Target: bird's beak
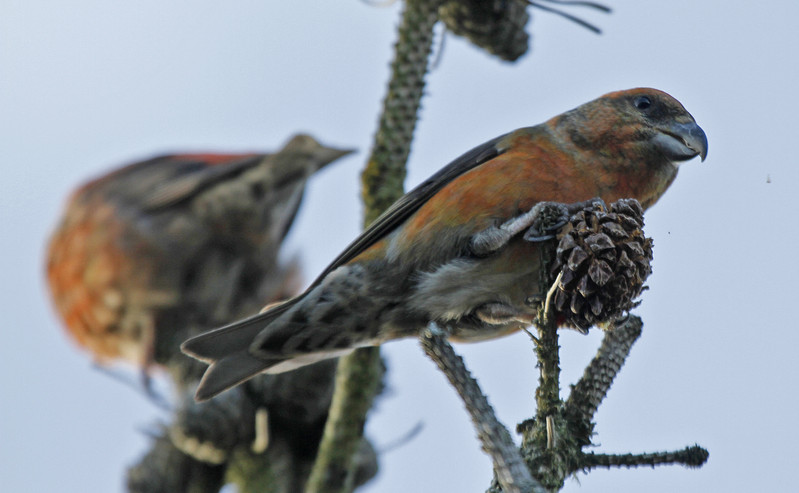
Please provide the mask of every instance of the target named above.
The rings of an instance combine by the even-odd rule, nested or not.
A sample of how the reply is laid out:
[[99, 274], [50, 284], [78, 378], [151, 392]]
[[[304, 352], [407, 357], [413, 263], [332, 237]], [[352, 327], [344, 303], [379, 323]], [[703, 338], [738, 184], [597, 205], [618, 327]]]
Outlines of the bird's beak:
[[675, 123], [667, 127], [661, 128], [659, 132], [654, 139], [655, 144], [670, 158], [675, 161], [684, 161], [699, 155], [703, 162], [706, 158], [708, 150], [708, 142], [705, 132], [694, 122], [687, 123]]

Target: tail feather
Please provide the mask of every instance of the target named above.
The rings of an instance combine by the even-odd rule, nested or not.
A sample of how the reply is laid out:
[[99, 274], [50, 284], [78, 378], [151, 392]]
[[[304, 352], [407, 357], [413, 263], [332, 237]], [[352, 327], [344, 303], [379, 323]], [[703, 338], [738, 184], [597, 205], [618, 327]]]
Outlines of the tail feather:
[[271, 366], [280, 362], [281, 360], [272, 361], [256, 358], [245, 351], [226, 356], [212, 363], [205, 373], [195, 393], [195, 399], [199, 402], [210, 399], [218, 394], [243, 382], [262, 372]]
[[271, 310], [198, 335], [191, 338], [182, 343], [181, 350], [185, 353], [197, 359], [210, 363], [229, 355], [243, 351], [247, 351], [253, 340], [275, 317]]
[[272, 309], [226, 326], [196, 336], [184, 342], [180, 347], [183, 352], [210, 365], [206, 371], [199, 385], [195, 396], [198, 401], [206, 400], [262, 372], [286, 359], [281, 357], [269, 358], [257, 358], [248, 351], [254, 339], [268, 324], [285, 311], [292, 302], [290, 301]]

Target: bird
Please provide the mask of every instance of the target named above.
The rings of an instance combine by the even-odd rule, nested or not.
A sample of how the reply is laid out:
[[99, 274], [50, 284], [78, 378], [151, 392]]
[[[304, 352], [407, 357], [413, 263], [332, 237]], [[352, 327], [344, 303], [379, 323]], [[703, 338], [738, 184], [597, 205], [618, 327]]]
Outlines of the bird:
[[312, 174], [351, 151], [323, 146], [310, 135], [299, 134], [290, 139], [281, 150], [273, 153], [188, 153], [163, 155], [126, 165], [78, 187], [71, 196], [47, 247], [46, 277], [53, 304], [69, 336], [102, 366], [122, 360], [146, 370], [153, 366], [177, 366], [187, 379], [185, 361], [197, 366], [195, 384], [205, 367], [180, 353], [179, 344], [188, 337], [257, 311], [263, 304], [293, 296], [301, 289], [300, 269], [296, 258], [278, 262], [278, 251], [298, 211], [306, 183]]
[[394, 339], [417, 336], [432, 322], [445, 329], [450, 340], [472, 342], [501, 336], [531, 325], [542, 298], [541, 245], [530, 233], [544, 204], [574, 204], [594, 200], [611, 202], [624, 198], [636, 198], [645, 209], [653, 205], [675, 179], [680, 164], [699, 155], [704, 162], [708, 147], [706, 134], [682, 104], [665, 92], [650, 88], [637, 88], [609, 93], [535, 126], [521, 128], [495, 138], [461, 155], [395, 202], [359, 236], [298, 296], [247, 318], [184, 341], [182, 351], [210, 365], [196, 390], [195, 399], [203, 401], [260, 373], [282, 373], [322, 359], [344, 355], [358, 347], [377, 345]]

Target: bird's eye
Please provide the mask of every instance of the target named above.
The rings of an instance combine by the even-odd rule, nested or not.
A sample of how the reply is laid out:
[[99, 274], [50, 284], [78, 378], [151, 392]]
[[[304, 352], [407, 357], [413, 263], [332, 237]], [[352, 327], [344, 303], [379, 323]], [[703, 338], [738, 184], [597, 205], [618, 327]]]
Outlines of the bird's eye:
[[639, 96], [634, 100], [634, 104], [638, 110], [645, 110], [651, 107], [652, 103], [649, 97], [645, 96]]

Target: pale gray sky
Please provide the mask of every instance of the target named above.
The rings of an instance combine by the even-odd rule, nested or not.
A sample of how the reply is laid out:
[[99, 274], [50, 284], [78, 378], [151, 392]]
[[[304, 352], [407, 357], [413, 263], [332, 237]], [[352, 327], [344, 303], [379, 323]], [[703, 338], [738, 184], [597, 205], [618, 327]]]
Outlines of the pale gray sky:
[[[497, 61], [450, 35], [429, 84], [410, 161], [409, 188], [470, 147], [509, 130], [537, 123], [609, 91], [645, 85], [663, 89], [682, 101], [708, 134], [711, 149], [706, 163], [687, 162], [669, 192], [647, 215], [647, 233], [655, 239], [654, 272], [638, 312], [645, 321], [644, 333], [598, 415], [598, 452], [662, 451], [699, 443], [710, 450], [710, 462], [700, 470], [679, 468], [597, 471], [567, 481], [567, 492], [790, 491], [795, 488], [799, 367], [799, 333], [794, 313], [799, 221], [793, 211], [799, 175], [795, 150], [799, 78], [799, 3], [607, 0], [614, 14], [583, 13], [606, 31], [599, 37], [551, 15], [532, 11], [532, 51], [515, 65]], [[327, 144], [356, 147], [361, 151], [326, 170], [313, 181], [288, 250], [301, 252], [309, 281], [357, 234], [361, 218], [357, 177], [369, 148], [387, 76], [400, 5], [376, 9], [359, 0], [290, 2], [182, 0], [137, 2], [5, 0], [0, 5], [0, 144], [5, 179], [0, 180], [0, 216], [5, 233], [0, 252], [4, 344], [0, 345], [0, 470], [4, 491], [121, 492], [125, 469], [147, 449], [142, 429], [165, 417], [138, 394], [90, 368], [89, 359], [66, 339], [51, 309], [43, 283], [43, 247], [69, 191], [79, 183], [114, 166], [169, 150], [273, 150], [295, 131], [308, 131]], [[389, 444], [422, 421], [425, 429], [413, 441], [383, 454], [380, 475], [363, 492], [485, 491], [491, 475], [489, 460], [483, 455], [461, 403], [414, 340], [388, 344], [389, 388], [372, 413], [367, 432], [378, 447]], [[533, 414], [535, 362], [530, 341], [523, 334], [459, 349], [508, 427]], [[561, 339], [565, 392], [597, 348], [601, 334], [565, 333]]]

